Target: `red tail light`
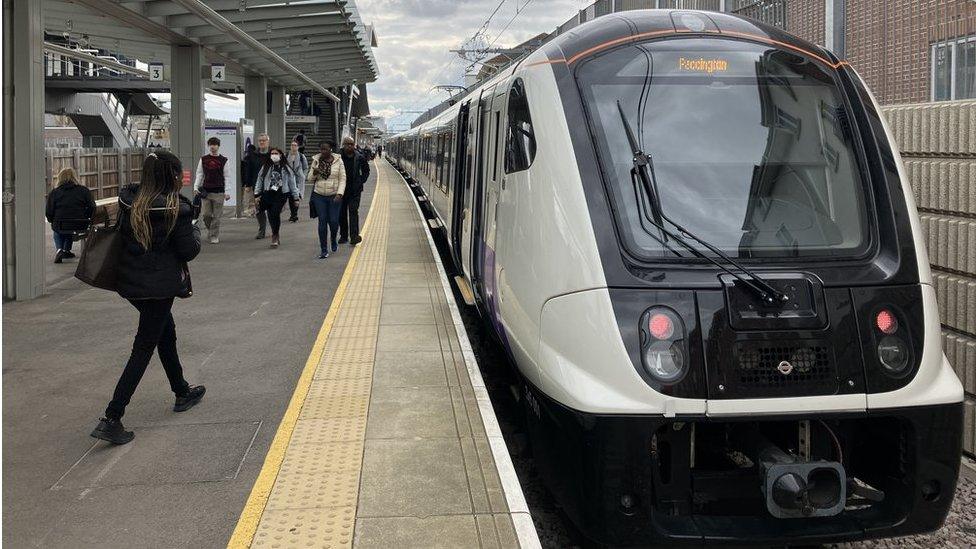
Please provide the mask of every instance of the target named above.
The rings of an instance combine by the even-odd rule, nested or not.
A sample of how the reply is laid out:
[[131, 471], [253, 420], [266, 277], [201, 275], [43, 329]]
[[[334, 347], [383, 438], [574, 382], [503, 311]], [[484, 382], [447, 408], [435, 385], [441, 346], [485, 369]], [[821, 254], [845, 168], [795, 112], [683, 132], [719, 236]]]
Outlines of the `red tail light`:
[[892, 312], [887, 309], [881, 309], [876, 316], [875, 323], [878, 330], [887, 335], [894, 334], [898, 328], [898, 324], [896, 316]]
[[646, 311], [642, 317], [642, 359], [646, 371], [659, 382], [670, 385], [679, 382], [687, 371], [688, 365], [686, 336], [684, 325], [679, 315], [668, 307], [656, 306]]
[[666, 314], [660, 313], [653, 313], [649, 320], [649, 331], [652, 337], [659, 340], [666, 340], [671, 338], [674, 333], [674, 324], [670, 317]]

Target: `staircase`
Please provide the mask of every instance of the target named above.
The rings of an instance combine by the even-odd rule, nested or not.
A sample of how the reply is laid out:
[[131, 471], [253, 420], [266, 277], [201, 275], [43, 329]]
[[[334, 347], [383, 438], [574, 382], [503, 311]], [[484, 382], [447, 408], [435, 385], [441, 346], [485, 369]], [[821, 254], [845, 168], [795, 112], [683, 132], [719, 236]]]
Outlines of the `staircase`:
[[[318, 92], [312, 92], [312, 104], [313, 112], [317, 114], [315, 123], [297, 122], [287, 122], [286, 127], [286, 137], [289, 144], [300, 131], [304, 131], [305, 137], [305, 154], [311, 156], [318, 153], [321, 143], [327, 140], [338, 142], [336, 132], [337, 122], [336, 105], [330, 100]], [[303, 115], [299, 93], [292, 93], [289, 108], [286, 114], [291, 115]]]
[[119, 92], [79, 93], [65, 90], [49, 89], [45, 93], [45, 112], [55, 114], [64, 114], [70, 117], [83, 136], [100, 138], [103, 147], [127, 148], [139, 145], [139, 115], [145, 114], [147, 109], [156, 110], [155, 115], [168, 112], [154, 104], [147, 94]]

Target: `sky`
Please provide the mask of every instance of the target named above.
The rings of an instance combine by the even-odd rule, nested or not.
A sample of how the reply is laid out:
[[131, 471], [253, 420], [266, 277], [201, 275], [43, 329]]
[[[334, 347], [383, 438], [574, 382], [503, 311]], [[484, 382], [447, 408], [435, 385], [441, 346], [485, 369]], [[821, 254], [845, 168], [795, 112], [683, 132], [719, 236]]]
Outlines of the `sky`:
[[[542, 32], [550, 32], [569, 19], [580, 9], [590, 4], [591, 0], [354, 0], [365, 24], [374, 24], [378, 45], [373, 51], [380, 73], [377, 82], [367, 84], [371, 114], [385, 117], [391, 129], [408, 126], [417, 113], [407, 113], [402, 111], [424, 110], [447, 98], [447, 92], [432, 90], [433, 86], [441, 84], [461, 84], [468, 63], [449, 50], [457, 48], [479, 30], [495, 9], [500, 6], [483, 34], [482, 45], [495, 41], [495, 47], [511, 47]], [[207, 95], [207, 117], [235, 120], [243, 116], [243, 99], [235, 101]]]

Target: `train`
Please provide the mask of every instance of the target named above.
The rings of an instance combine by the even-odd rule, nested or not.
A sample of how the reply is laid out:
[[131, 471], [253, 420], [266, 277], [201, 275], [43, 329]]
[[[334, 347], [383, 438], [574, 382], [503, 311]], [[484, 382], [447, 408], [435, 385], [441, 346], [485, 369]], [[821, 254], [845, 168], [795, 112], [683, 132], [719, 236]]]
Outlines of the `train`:
[[554, 498], [588, 541], [613, 546], [751, 543], [813, 544], [901, 536], [935, 530], [945, 522], [960, 471], [963, 389], [942, 351], [936, 297], [914, 199], [896, 144], [871, 92], [850, 64], [821, 47], [754, 20], [730, 14], [681, 10], [638, 10], [602, 16], [553, 38], [422, 123], [385, 141], [386, 158], [405, 176], [443, 240], [461, 288], [517, 368], [517, 391], [535, 464]]

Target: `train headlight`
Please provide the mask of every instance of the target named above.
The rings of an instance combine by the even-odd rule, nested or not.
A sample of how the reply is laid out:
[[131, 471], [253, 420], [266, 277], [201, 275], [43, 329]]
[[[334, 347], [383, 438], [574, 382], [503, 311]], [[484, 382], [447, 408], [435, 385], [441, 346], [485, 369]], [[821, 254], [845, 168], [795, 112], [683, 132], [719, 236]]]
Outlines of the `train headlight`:
[[909, 363], [909, 359], [910, 353], [907, 345], [901, 338], [894, 336], [887, 336], [882, 338], [878, 343], [877, 349], [879, 359], [883, 367], [891, 374], [896, 376], [903, 374]]
[[877, 349], [878, 359], [886, 374], [892, 377], [901, 377], [907, 370], [911, 361], [911, 353], [907, 342], [903, 339], [898, 318], [895, 312], [891, 309], [886, 307], [877, 311], [874, 316], [874, 328], [877, 334]]
[[687, 362], [684, 325], [679, 315], [668, 307], [653, 307], [644, 313], [641, 319], [642, 359], [645, 370], [656, 380], [665, 384], [675, 384], [683, 378], [687, 370]]

